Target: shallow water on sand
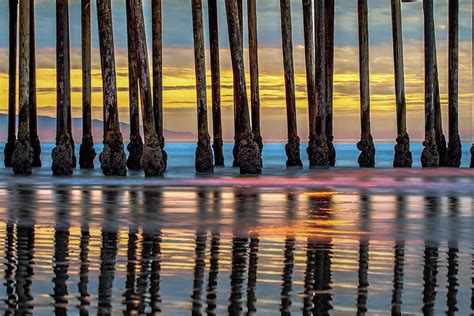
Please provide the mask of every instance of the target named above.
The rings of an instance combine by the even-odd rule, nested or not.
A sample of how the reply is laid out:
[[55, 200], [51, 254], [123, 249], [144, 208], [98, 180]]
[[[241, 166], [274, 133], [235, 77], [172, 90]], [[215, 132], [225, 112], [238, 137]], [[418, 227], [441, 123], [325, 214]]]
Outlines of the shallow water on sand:
[[284, 161], [267, 159], [267, 177], [237, 177], [237, 171], [231, 168], [217, 170], [217, 177], [195, 177], [192, 168], [183, 163], [193, 156], [178, 145], [169, 147], [171, 170], [164, 180], [146, 179], [138, 173], [124, 179], [102, 177], [99, 170], [87, 173], [78, 170], [73, 178], [52, 178], [47, 165], [30, 177], [12, 177], [9, 170], [0, 171], [0, 254], [3, 258], [3, 283], [0, 287], [0, 312], [32, 312], [39, 315], [62, 314], [147, 314], [188, 315], [192, 312], [214, 315], [247, 313], [260, 315], [283, 314], [330, 314], [341, 315], [367, 312], [373, 314], [451, 314], [468, 315], [474, 313], [474, 248], [473, 173], [469, 170], [379, 170], [339, 169], [307, 171], [284, 171]]

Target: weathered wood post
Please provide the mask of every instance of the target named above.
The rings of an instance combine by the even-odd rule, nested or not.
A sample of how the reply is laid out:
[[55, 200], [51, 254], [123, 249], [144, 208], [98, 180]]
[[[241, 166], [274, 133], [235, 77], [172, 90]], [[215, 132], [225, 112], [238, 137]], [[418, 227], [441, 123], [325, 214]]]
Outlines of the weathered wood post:
[[9, 76], [8, 109], [8, 135], [7, 142], [4, 149], [4, 161], [5, 167], [12, 167], [12, 157], [16, 144], [16, 95], [17, 65], [17, 41], [18, 19], [18, 0], [9, 0]]
[[282, 42], [284, 70], [286, 99], [287, 122], [288, 136], [288, 142], [285, 147], [287, 158], [286, 163], [287, 167], [301, 167], [302, 163], [300, 157], [300, 140], [297, 131], [296, 104], [295, 95], [294, 74], [293, 51], [292, 35], [291, 14], [291, 5], [290, 0], [280, 0], [281, 20]]
[[[239, 136], [237, 136], [241, 134], [240, 120], [239, 120], [237, 107], [238, 99], [237, 85], [238, 85], [234, 76], [233, 89], [234, 113], [234, 138], [233, 159], [234, 157], [233, 163], [233, 167], [239, 167], [240, 165], [238, 159], [239, 154], [238, 149], [239, 151]], [[237, 9], [238, 9], [236, 13], [238, 17], [240, 32], [241, 42], [240, 40], [242, 50], [243, 52], [243, 0], [237, 0]]]
[[112, 176], [125, 176], [127, 172], [126, 167], [126, 156], [124, 150], [122, 133], [120, 131], [117, 101], [117, 96], [116, 77], [113, 32], [111, 0], [97, 0], [97, 8], [99, 25], [99, 38], [102, 74], [103, 90], [103, 95], [104, 99], [103, 104], [105, 111], [105, 122], [104, 149], [101, 155], [102, 170], [105, 175]]
[[263, 149], [263, 140], [261, 135], [260, 118], [260, 105], [259, 82], [259, 70], [258, 47], [257, 18], [256, 0], [248, 0], [247, 4], [248, 14], [249, 57], [250, 74], [251, 106], [251, 111], [252, 129], [255, 142], [258, 144], [261, 154]]
[[306, 76], [308, 108], [309, 130], [309, 139], [307, 152], [310, 165], [315, 164], [316, 142], [316, 127], [315, 129], [317, 108], [316, 102], [315, 65], [315, 51], [314, 42], [315, 38], [313, 30], [313, 17], [312, 0], [302, 0], [303, 12], [303, 26], [304, 32], [305, 54]]
[[209, 26], [210, 44], [211, 72], [212, 102], [213, 138], [214, 162], [215, 166], [224, 166], [223, 144], [222, 133], [221, 104], [220, 79], [220, 55], [219, 48], [218, 13], [217, 0], [209, 0], [208, 4]]
[[140, 162], [143, 151], [143, 142], [140, 133], [139, 102], [139, 91], [138, 70], [137, 57], [133, 42], [134, 41], [133, 28], [135, 27], [132, 23], [132, 19], [131, 12], [132, 14], [131, 1], [126, 1], [127, 28], [128, 50], [128, 62], [129, 96], [130, 131], [130, 139], [127, 148], [129, 155], [127, 161], [127, 167], [131, 170], [141, 170], [141, 166]]
[[142, 156], [140, 162], [146, 177], [152, 177], [163, 176], [164, 170], [163, 156], [160, 143], [156, 131], [156, 127], [154, 119], [153, 103], [149, 69], [145, 28], [142, 1], [140, 0], [129, 0], [131, 3], [131, 11], [133, 35], [132, 43], [138, 68], [138, 75], [140, 86], [140, 93], [142, 118], [144, 133], [144, 144]]
[[434, 37], [433, 27], [434, 22], [433, 15], [433, 0], [423, 0], [424, 22], [424, 26], [425, 42], [424, 46], [425, 54], [425, 139], [423, 143], [424, 149], [421, 156], [422, 167], [435, 167], [439, 166], [439, 154], [437, 148], [435, 130], [435, 120], [434, 97]]
[[163, 59], [162, 24], [162, 4], [161, 0], [152, 0], [152, 55], [153, 63], [152, 61], [153, 71], [153, 107], [155, 127], [157, 136], [160, 143], [160, 147], [162, 152], [164, 170], [166, 171], [168, 156], [165, 150], [164, 128], [163, 121], [163, 89], [162, 85], [163, 79]]
[[15, 175], [30, 175], [32, 171], [32, 165], [34, 153], [30, 143], [29, 116], [29, 85], [30, 33], [29, 13], [30, 9], [30, 0], [20, 0], [19, 5], [19, 116], [18, 141], [12, 156], [12, 166]]
[[438, 65], [437, 60], [437, 53], [436, 36], [434, 22], [432, 32], [433, 32], [434, 52], [434, 100], [435, 122], [435, 130], [436, 140], [438, 152], [440, 158], [439, 163], [440, 166], [446, 166], [447, 152], [447, 148], [446, 139], [443, 130], [440, 92], [439, 81]]
[[68, 20], [69, 17], [68, 12], [69, 9], [68, 0], [56, 0], [56, 54], [57, 76], [57, 118], [56, 141], [56, 146], [52, 152], [52, 167], [53, 175], [58, 176], [69, 176], [73, 174], [73, 150], [69, 128], [69, 114], [71, 105], [70, 92], [70, 59], [69, 40], [66, 38], [70, 35], [67, 30], [69, 25]]
[[243, 56], [242, 39], [238, 14], [238, 5], [236, 0], [225, 0], [228, 29], [234, 81], [236, 84], [236, 111], [238, 120], [241, 127], [240, 131], [236, 136], [239, 145], [238, 150], [238, 160], [240, 163], [240, 174], [260, 174], [262, 169], [260, 150], [257, 143], [254, 141], [250, 123], [245, 76]]
[[370, 113], [370, 90], [369, 67], [369, 52], [368, 29], [368, 11], [367, 0], [358, 0], [359, 44], [360, 80], [361, 126], [361, 139], [357, 146], [361, 153], [358, 159], [360, 167], [370, 168], [375, 166], [375, 147], [373, 142], [373, 138], [371, 134]]
[[195, 65], [198, 121], [198, 140], [195, 158], [195, 168], [198, 173], [214, 172], [212, 149], [210, 143], [210, 136], [208, 130], [207, 114], [206, 85], [206, 78], [204, 40], [202, 12], [202, 4], [201, 0], [192, 0], [193, 29], [194, 37], [194, 45]]
[[326, 77], [326, 48], [325, 39], [326, 35], [325, 22], [325, 0], [316, 0], [314, 3], [315, 29], [315, 46], [316, 50], [315, 61], [316, 104], [317, 106], [315, 127], [316, 131], [314, 161], [310, 161], [310, 167], [330, 167], [330, 160], [327, 136], [326, 127], [327, 120], [326, 116], [327, 104], [327, 91], [326, 86], [327, 82]]
[[30, 74], [29, 72], [30, 78], [29, 84], [30, 88], [29, 94], [30, 114], [30, 142], [34, 152], [32, 167], [42, 167], [41, 156], [41, 146], [38, 134], [37, 113], [36, 81], [36, 60], [35, 21], [35, 17], [34, 0], [30, 0]]
[[82, 58], [82, 135], [82, 143], [80, 147], [80, 152], [79, 163], [81, 168], [88, 169], [94, 169], [94, 160], [96, 156], [92, 133], [91, 99], [91, 19], [90, 0], [81, 0], [81, 36]]
[[459, 54], [459, 0], [449, 0], [449, 79], [449, 141], [447, 157], [447, 166], [454, 167], [460, 167], [462, 155], [462, 148], [458, 124], [458, 84], [459, 64], [458, 66]]
[[333, 132], [333, 90], [334, 68], [334, 41], [335, 7], [335, 0], [325, 0], [325, 42], [326, 50], [325, 49], [326, 86], [326, 137], [328, 145], [330, 166], [335, 166], [336, 162], [336, 151], [333, 143], [334, 139]]
[[408, 168], [412, 166], [412, 154], [410, 150], [410, 139], [407, 131], [406, 112], [405, 84], [404, 71], [403, 35], [401, 11], [401, 4], [400, 0], [391, 0], [392, 26], [394, 61], [395, 89], [396, 95], [397, 130], [397, 136], [395, 148], [395, 152], [393, 166], [396, 168]]

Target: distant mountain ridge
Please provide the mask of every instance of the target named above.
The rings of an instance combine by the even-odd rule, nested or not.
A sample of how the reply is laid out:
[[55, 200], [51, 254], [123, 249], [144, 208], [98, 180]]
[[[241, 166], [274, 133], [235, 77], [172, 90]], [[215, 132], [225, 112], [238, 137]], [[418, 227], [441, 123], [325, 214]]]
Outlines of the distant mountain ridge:
[[[38, 129], [39, 137], [42, 142], [54, 142], [56, 135], [56, 118], [45, 116], [38, 116]], [[184, 132], [172, 131], [164, 129], [164, 135], [165, 139], [175, 141], [186, 141], [195, 140], [196, 136], [190, 132]], [[92, 120], [92, 131], [95, 142], [101, 142], [103, 135], [103, 124], [101, 120]], [[72, 118], [73, 136], [77, 144], [82, 138], [82, 118]], [[8, 118], [7, 114], [0, 114], [0, 134], [3, 140], [7, 139], [8, 129]], [[125, 143], [129, 139], [130, 127], [128, 123], [120, 123], [121, 130]]]

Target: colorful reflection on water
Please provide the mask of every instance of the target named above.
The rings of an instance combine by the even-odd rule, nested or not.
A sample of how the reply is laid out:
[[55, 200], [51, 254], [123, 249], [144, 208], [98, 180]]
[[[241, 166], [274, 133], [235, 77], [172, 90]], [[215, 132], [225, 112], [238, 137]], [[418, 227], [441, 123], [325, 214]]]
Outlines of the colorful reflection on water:
[[468, 315], [474, 311], [473, 200], [471, 195], [438, 191], [410, 194], [399, 192], [375, 192], [361, 188], [350, 190], [236, 186], [218, 187], [88, 186], [34, 186], [16, 184], [0, 188], [0, 252], [3, 256], [4, 283], [0, 288], [0, 310], [6, 313], [65, 314], [158, 314], [187, 315], [191, 313], [215, 315], [230, 314], [346, 314], [363, 313], [390, 314], [411, 313]]

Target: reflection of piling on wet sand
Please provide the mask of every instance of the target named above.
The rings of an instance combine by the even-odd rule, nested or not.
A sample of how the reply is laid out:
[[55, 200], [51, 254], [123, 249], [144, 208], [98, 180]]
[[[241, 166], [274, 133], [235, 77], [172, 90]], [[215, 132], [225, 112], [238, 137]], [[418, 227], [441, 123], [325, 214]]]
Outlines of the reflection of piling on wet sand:
[[[104, 149], [100, 156], [102, 171], [109, 176], [124, 176], [130, 170], [143, 169], [146, 176], [162, 176], [167, 168], [168, 155], [164, 149], [165, 140], [163, 134], [163, 13], [161, 0], [151, 0], [152, 16], [152, 77], [149, 68], [142, 0], [126, 1], [127, 23], [130, 115], [129, 156], [125, 155], [118, 112], [112, 13], [112, 0], [97, 0], [97, 12], [104, 101], [103, 105]], [[5, 148], [5, 167], [12, 167], [15, 174], [27, 175], [42, 164], [40, 157], [41, 150], [37, 124], [35, 34], [35, 21], [34, 0], [9, 0], [9, 70], [8, 133]], [[262, 156], [263, 142], [260, 121], [260, 103], [257, 22], [257, 0], [247, 0], [248, 15], [243, 15], [243, 0], [226, 0], [225, 4], [234, 88], [234, 166], [239, 167], [242, 174], [260, 174], [262, 170]], [[335, 8], [335, 0], [302, 0], [308, 105], [309, 136], [308, 155], [310, 167], [327, 167], [336, 165], [336, 153], [333, 143], [333, 103]], [[459, 0], [449, 0], [448, 55], [448, 120], [449, 142], [447, 147], [443, 130], [442, 105], [440, 93], [433, 0], [424, 0], [425, 68], [425, 134], [421, 159], [423, 167], [461, 166], [462, 151], [459, 124], [458, 84], [459, 70]], [[197, 102], [198, 139], [195, 157], [195, 168], [198, 173], [212, 172], [215, 166], [224, 166], [221, 108], [221, 87], [219, 57], [218, 9], [216, 0], [208, 0], [211, 78], [212, 84], [212, 147], [207, 116], [205, 44], [202, 0], [193, 0], [191, 4], [194, 42]], [[56, 146], [52, 153], [52, 172], [59, 176], [72, 175], [76, 164], [71, 122], [71, 82], [69, 0], [58, 0], [56, 4], [57, 101], [57, 116]], [[369, 6], [367, 0], [357, 0], [360, 83], [360, 140], [356, 145], [361, 152], [358, 160], [360, 167], [374, 167], [376, 152], [371, 128], [369, 52]], [[407, 124], [407, 104], [405, 90], [402, 25], [402, 3], [409, 5], [410, 0], [391, 0], [397, 128], [393, 167], [411, 167], [412, 159]], [[287, 167], [301, 166], [295, 93], [291, 7], [290, 0], [280, 0], [280, 9], [288, 139], [286, 146]], [[91, 130], [91, 0], [81, 0], [82, 60], [82, 140], [79, 159], [80, 168], [93, 168], [95, 153]], [[244, 62], [244, 20], [247, 16], [249, 52], [250, 90], [250, 107], [248, 97]], [[16, 88], [17, 77], [19, 84], [18, 134], [16, 136]], [[144, 142], [140, 136], [139, 101], [143, 120]], [[18, 28], [18, 49], [19, 72], [17, 76], [16, 69]], [[471, 167], [474, 167], [474, 145], [471, 151]]]

